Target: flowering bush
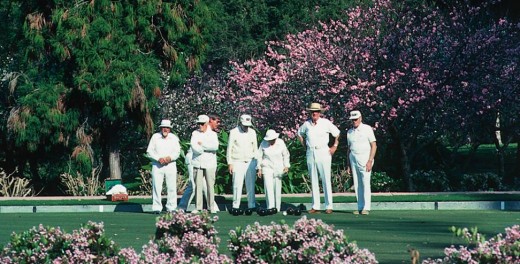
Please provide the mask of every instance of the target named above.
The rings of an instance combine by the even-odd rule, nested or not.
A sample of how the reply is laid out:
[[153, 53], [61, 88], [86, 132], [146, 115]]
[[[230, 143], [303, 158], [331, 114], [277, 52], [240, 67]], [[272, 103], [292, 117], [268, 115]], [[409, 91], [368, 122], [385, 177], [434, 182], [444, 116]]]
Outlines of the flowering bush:
[[12, 234], [10, 243], [4, 248], [0, 257], [0, 263], [97, 263], [101, 263], [116, 255], [118, 249], [113, 241], [105, 237], [103, 223], [95, 223], [90, 221], [78, 230], [74, 230], [72, 234], [65, 233], [58, 227], [45, 227], [40, 225], [20, 234]]
[[220, 239], [216, 236], [217, 232], [214, 227], [213, 223], [218, 220], [218, 216], [211, 217], [206, 210], [199, 214], [188, 214], [181, 211], [177, 212], [172, 212], [158, 218], [155, 240], [149, 241], [147, 245], [143, 246], [143, 250], [140, 255], [130, 248], [121, 249], [117, 261], [120, 263], [143, 264], [148, 263], [152, 264], [159, 263], [232, 263], [228, 256], [218, 253], [218, 246]]
[[218, 220], [217, 216], [210, 217], [209, 213], [207, 211], [203, 211], [199, 214], [187, 214], [182, 211], [175, 211], [158, 218], [156, 225], [156, 239], [160, 239], [167, 236], [175, 236], [180, 238], [189, 233], [197, 233], [202, 235], [217, 242], [218, 238], [216, 236], [217, 232], [214, 227], [214, 223]]
[[378, 263], [375, 258], [374, 254], [365, 249], [359, 249], [355, 243], [349, 243], [342, 230], [335, 231], [332, 226], [325, 224], [320, 220], [312, 219], [308, 220], [305, 216], [295, 222], [293, 229], [282, 221], [281, 224], [261, 225], [257, 222], [253, 225], [249, 225], [244, 229], [238, 228], [230, 232], [230, 242], [228, 247], [236, 263]]
[[474, 244], [474, 247], [459, 246], [458, 250], [454, 245], [445, 249], [445, 255], [444, 259], [435, 259], [437, 260], [428, 259], [422, 262], [423, 264], [460, 263], [494, 263], [492, 264], [520, 263], [520, 225], [516, 225], [505, 229], [506, 233], [504, 238], [502, 234], [499, 234], [489, 240], [485, 240], [483, 236], [477, 232], [476, 228], [471, 230], [471, 232], [466, 228], [456, 230], [453, 227], [453, 231], [466, 240], [470, 244]]

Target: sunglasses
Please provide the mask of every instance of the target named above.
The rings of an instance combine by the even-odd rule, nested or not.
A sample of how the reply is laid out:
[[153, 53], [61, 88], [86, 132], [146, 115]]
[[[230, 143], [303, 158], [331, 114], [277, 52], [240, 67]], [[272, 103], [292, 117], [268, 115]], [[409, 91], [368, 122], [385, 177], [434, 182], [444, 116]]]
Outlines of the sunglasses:
[[352, 122], [355, 122], [359, 120], [359, 118], [357, 119], [351, 119]]

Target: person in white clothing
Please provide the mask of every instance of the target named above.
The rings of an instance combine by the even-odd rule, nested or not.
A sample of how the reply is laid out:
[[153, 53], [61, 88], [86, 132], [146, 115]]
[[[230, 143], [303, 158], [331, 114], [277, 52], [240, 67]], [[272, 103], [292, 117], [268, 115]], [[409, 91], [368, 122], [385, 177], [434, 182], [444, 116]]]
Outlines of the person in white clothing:
[[207, 201], [207, 208], [211, 213], [215, 213], [217, 211], [213, 208], [214, 202], [214, 187], [217, 162], [216, 153], [218, 149], [219, 143], [217, 134], [209, 128], [209, 117], [206, 115], [199, 115], [196, 121], [200, 129], [193, 131], [190, 142], [190, 146], [192, 154], [191, 164], [193, 167], [193, 175], [195, 178], [196, 210], [192, 211], [194, 213], [203, 209], [203, 194], [202, 190], [203, 180], [206, 179], [206, 186], [208, 194]]
[[[185, 165], [187, 166], [188, 178], [189, 180], [181, 198], [179, 202], [178, 208], [186, 211], [188, 210], [188, 206], [191, 202], [195, 195], [193, 191], [195, 183], [195, 179], [193, 175], [193, 167], [191, 164], [192, 154], [191, 148], [189, 148], [186, 154], [185, 159]], [[219, 127], [221, 122], [220, 117], [216, 114], [210, 113], [208, 115], [210, 120], [208, 129], [215, 131], [218, 135]], [[202, 188], [203, 194], [207, 202], [208, 198], [207, 185], [205, 178], [203, 179]], [[219, 211], [218, 204], [214, 201], [213, 208], [214, 211]]]
[[282, 176], [288, 172], [290, 165], [290, 155], [284, 141], [279, 138], [279, 134], [275, 130], [270, 129], [266, 133], [264, 138], [259, 147], [257, 155], [257, 177], [263, 177], [264, 181], [264, 186], [266, 197], [267, 209], [275, 208], [280, 212], [281, 206], [281, 196]]
[[362, 123], [362, 116], [360, 111], [355, 110], [350, 112], [350, 115], [349, 119], [353, 122], [353, 127], [347, 131], [347, 135], [349, 167], [347, 171], [348, 174], [352, 173], [357, 202], [358, 210], [354, 211], [354, 214], [359, 214], [368, 215], [371, 208], [371, 188], [370, 184], [372, 168], [374, 163], [374, 158], [377, 150], [376, 139], [372, 127], [366, 124]]
[[252, 124], [252, 119], [250, 115], [245, 114], [241, 115], [239, 125], [230, 131], [226, 157], [229, 171], [232, 175], [233, 179], [233, 198], [232, 209], [239, 209], [242, 192], [242, 188], [245, 180], [248, 204], [248, 208], [252, 209], [256, 208], [255, 191], [256, 152], [258, 147], [256, 131], [251, 128]]
[[152, 161], [152, 198], [153, 202], [152, 207], [153, 212], [157, 214], [163, 210], [162, 201], [162, 191], [164, 179], [166, 179], [167, 193], [167, 200], [166, 207], [167, 211], [174, 211], [177, 207], [177, 173], [176, 160], [179, 156], [181, 150], [179, 140], [177, 136], [171, 133], [171, 120], [162, 120], [160, 126], [159, 125], [161, 131], [152, 135], [147, 150], [147, 155]]
[[[298, 130], [298, 138], [301, 143], [306, 149], [307, 164], [309, 175], [311, 179], [312, 197], [312, 209], [308, 211], [311, 214], [320, 212], [320, 192], [318, 174], [321, 178], [324, 193], [326, 213], [330, 215], [333, 211], [333, 205], [331, 179], [331, 166], [332, 156], [337, 149], [340, 132], [338, 128], [329, 120], [322, 117], [323, 109], [319, 103], [311, 103], [307, 109], [311, 114], [311, 118], [306, 121]], [[334, 137], [334, 144], [329, 148], [329, 134]]]

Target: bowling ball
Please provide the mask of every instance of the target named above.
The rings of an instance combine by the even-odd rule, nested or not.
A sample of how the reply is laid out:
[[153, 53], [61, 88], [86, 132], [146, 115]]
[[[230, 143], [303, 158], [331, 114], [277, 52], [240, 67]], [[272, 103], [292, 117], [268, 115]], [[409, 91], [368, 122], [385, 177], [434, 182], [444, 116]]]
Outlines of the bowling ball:
[[294, 215], [298, 216], [302, 214], [302, 212], [300, 208], [298, 208], [294, 210]]
[[261, 208], [257, 211], [258, 215], [262, 216], [266, 216], [267, 214], [267, 210], [265, 208]]
[[288, 215], [294, 215], [294, 208], [290, 207], [289, 207], [286, 211]]

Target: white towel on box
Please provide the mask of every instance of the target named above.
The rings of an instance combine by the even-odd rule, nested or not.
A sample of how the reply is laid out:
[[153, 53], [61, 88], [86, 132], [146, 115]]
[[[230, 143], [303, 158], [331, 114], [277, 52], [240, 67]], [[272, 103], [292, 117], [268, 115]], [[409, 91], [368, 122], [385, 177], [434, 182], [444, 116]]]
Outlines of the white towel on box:
[[120, 184], [115, 184], [106, 194], [106, 195], [121, 194], [127, 194], [127, 188]]

